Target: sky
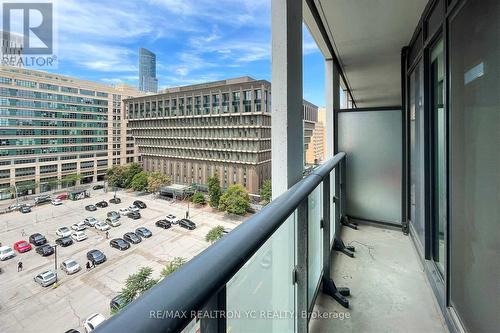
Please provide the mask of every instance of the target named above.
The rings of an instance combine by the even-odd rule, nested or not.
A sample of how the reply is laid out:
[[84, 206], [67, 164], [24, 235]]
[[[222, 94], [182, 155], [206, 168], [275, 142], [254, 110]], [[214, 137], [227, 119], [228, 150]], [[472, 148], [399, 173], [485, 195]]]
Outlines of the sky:
[[[52, 71], [57, 73], [109, 84], [126, 83], [137, 87], [138, 67], [138, 48], [144, 47], [157, 54], [157, 76], [160, 88], [192, 84], [248, 75], [257, 79], [271, 80], [271, 0], [120, 0], [56, 0], [55, 20], [57, 29], [58, 68]], [[303, 29], [304, 73], [304, 98], [319, 106], [324, 106], [324, 60], [304, 25]]]

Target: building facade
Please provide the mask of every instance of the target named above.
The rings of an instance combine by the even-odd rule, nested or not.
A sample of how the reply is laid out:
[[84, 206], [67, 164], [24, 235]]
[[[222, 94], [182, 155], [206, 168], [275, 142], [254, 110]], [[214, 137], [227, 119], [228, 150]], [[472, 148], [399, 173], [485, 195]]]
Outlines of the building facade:
[[0, 190], [2, 199], [10, 198], [9, 191], [15, 190], [19, 196], [53, 190], [73, 184], [67, 183], [61, 184], [61, 180], [68, 175], [78, 174], [82, 177], [79, 183], [89, 183], [103, 179], [107, 169], [113, 165], [138, 161], [139, 157], [132, 138], [127, 135], [125, 110], [122, 106], [123, 98], [140, 95], [138, 91], [126, 86], [114, 87], [45, 72], [1, 66], [0, 73]]
[[217, 173], [221, 181], [221, 187], [227, 187], [236, 183], [242, 184], [252, 193], [257, 193], [264, 180], [270, 178], [270, 145], [270, 82], [262, 80], [256, 80], [246, 77], [168, 89], [157, 95], [150, 95], [127, 100], [124, 105], [128, 105], [129, 127], [141, 154], [144, 169], [148, 171], [159, 171], [171, 177], [172, 182], [182, 184], [206, 184], [209, 177]]
[[143, 92], [149, 92], [156, 93], [158, 89], [158, 82], [156, 76], [156, 55], [152, 52], [143, 48], [139, 48], [139, 90]]
[[325, 158], [326, 141], [325, 124], [326, 119], [325, 108], [319, 108], [317, 111], [317, 121], [314, 126], [312, 137], [306, 151], [306, 156], [305, 161], [307, 165], [316, 165], [321, 163]]

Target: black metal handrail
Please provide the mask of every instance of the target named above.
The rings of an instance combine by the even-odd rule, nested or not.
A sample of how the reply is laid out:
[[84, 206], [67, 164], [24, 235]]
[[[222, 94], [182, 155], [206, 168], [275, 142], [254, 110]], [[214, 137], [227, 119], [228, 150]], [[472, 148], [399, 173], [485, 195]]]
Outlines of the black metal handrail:
[[[140, 297], [128, 305], [118, 313], [96, 328], [96, 332], [103, 333], [126, 332], [130, 333], [157, 332], [179, 332], [193, 319], [192, 312], [201, 310], [206, 303], [223, 288], [226, 284], [278, 229], [309, 195], [330, 173], [345, 157], [345, 153], [338, 153], [269, 204], [258, 213], [237, 227], [230, 233], [209, 247]], [[160, 319], [154, 318], [151, 312], [167, 314]]]

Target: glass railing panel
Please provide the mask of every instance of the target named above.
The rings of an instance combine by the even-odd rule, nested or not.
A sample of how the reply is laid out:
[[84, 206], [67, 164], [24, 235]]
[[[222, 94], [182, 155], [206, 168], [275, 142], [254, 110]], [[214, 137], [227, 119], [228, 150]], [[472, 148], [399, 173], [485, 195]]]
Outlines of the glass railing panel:
[[308, 285], [307, 283], [308, 291], [308, 307], [310, 307], [312, 302], [314, 299], [315, 292], [321, 276], [322, 262], [322, 236], [321, 221], [323, 214], [322, 192], [323, 184], [319, 184], [316, 188], [308, 197]]
[[336, 211], [337, 206], [333, 199], [335, 196], [335, 179], [336, 169], [335, 169], [330, 172], [330, 244], [332, 244], [335, 236], [335, 217]]
[[292, 280], [292, 272], [295, 266], [295, 242], [296, 215], [294, 212], [254, 255], [235, 275], [227, 284], [227, 332], [247, 333], [264, 332], [268, 333], [295, 332], [295, 286]]

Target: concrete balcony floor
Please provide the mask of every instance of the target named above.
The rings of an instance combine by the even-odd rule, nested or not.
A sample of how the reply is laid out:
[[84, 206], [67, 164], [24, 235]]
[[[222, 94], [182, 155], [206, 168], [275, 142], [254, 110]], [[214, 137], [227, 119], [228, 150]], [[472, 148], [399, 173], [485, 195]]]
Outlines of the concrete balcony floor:
[[318, 295], [315, 307], [315, 311], [331, 313], [335, 312], [348, 314], [350, 318], [338, 319], [311, 319], [309, 331], [313, 333], [334, 332], [376, 333], [380, 332], [433, 333], [448, 333], [447, 328], [424, 272], [420, 261], [410, 238], [398, 230], [363, 224], [359, 224], [359, 231], [343, 227], [342, 238], [345, 244], [355, 246], [355, 258], [348, 257], [344, 254], [336, 252], [332, 255], [333, 278], [338, 287], [349, 287], [351, 292], [349, 309], [344, 308], [330, 297], [323, 294]]

